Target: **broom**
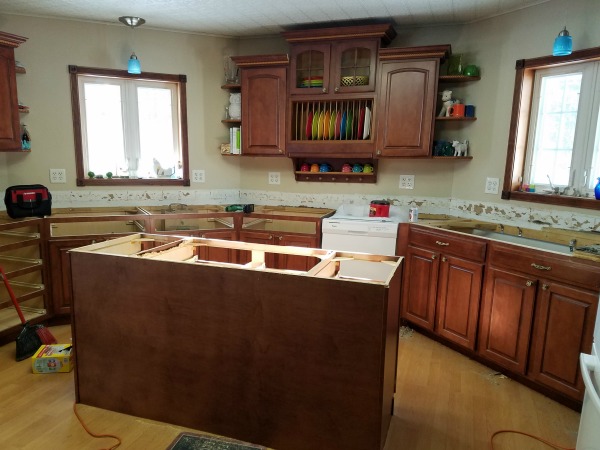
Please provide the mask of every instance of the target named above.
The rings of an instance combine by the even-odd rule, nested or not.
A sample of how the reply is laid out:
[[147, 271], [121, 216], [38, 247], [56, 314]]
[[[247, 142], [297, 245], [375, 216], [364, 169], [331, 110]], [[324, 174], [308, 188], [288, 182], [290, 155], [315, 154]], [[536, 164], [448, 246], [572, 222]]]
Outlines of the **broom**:
[[47, 328], [42, 325], [30, 325], [25, 319], [15, 295], [2, 267], [0, 265], [0, 275], [8, 292], [12, 302], [20, 318], [23, 328], [16, 339], [16, 361], [20, 361], [30, 357], [35, 353], [42, 344], [53, 344], [58, 343], [56, 339]]

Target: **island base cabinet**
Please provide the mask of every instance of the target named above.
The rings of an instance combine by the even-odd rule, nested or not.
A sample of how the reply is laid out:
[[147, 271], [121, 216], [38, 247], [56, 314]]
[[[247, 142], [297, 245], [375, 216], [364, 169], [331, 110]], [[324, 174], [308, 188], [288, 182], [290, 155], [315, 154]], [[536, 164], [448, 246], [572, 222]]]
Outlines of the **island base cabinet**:
[[[339, 257], [367, 258], [360, 254], [340, 254], [319, 249], [311, 249], [324, 260], [309, 272], [299, 274], [273, 269], [252, 269], [192, 260], [188, 254], [197, 252], [197, 244], [221, 246], [217, 240], [171, 242], [164, 245], [164, 237], [156, 236], [158, 247], [148, 247], [154, 237], [145, 233], [70, 251], [73, 292], [72, 319], [74, 347], [76, 351], [76, 402], [205, 431], [279, 449], [375, 450], [383, 449], [392, 415], [398, 345], [398, 321], [401, 257], [367, 255], [371, 262], [375, 257], [391, 269], [387, 282], [346, 280], [335, 277]], [[274, 253], [294, 250], [254, 244], [252, 251]], [[226, 243], [228, 248], [248, 249], [247, 243]]]
[[527, 365], [536, 291], [536, 283], [526, 276], [507, 272], [489, 267], [487, 274], [487, 280], [482, 301], [481, 312], [479, 346], [479, 354], [485, 358], [490, 360], [519, 374], [525, 374]]
[[542, 281], [541, 289], [537, 301], [536, 313], [531, 350], [531, 361], [529, 375], [535, 381], [574, 398], [583, 400], [584, 386], [580, 372], [579, 355], [591, 348], [594, 322], [597, 311], [597, 293], [556, 283]]

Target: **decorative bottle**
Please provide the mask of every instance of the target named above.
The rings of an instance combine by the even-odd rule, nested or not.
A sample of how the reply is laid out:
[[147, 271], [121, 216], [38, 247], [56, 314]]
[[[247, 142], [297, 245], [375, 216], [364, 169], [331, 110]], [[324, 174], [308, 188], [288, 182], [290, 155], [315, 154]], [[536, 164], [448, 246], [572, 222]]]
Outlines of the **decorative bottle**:
[[596, 185], [594, 189], [595, 198], [598, 200], [600, 200], [600, 177], [598, 178], [598, 182]]

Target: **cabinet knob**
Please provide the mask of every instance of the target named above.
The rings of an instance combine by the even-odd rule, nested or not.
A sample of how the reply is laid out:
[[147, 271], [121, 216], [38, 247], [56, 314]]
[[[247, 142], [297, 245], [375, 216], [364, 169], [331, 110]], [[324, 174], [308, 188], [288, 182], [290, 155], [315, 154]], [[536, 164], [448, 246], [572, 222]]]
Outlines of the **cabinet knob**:
[[446, 257], [442, 257], [442, 262], [446, 262], [447, 260], [447, 258]]
[[280, 153], [283, 153], [283, 150], [282, 149], [278, 149], [279, 154]]
[[529, 280], [526, 282], [526, 286], [529, 287], [531, 287], [534, 283], [533, 281]]
[[431, 258], [433, 260], [435, 260], [437, 257], [437, 255], [433, 254]]
[[324, 87], [322, 90], [323, 93], [327, 93], [327, 88]]
[[548, 290], [550, 286], [547, 284], [543, 284], [542, 289], [544, 290]]
[[283, 236], [278, 236], [278, 239], [281, 241], [283, 238]]
[[378, 150], [376, 151], [377, 155], [381, 155], [382, 151], [381, 153], [381, 150]]
[[337, 85], [334, 89], [335, 92], [339, 92], [339, 88]]
[[271, 240], [273, 239], [273, 235], [269, 235], [268, 239]]

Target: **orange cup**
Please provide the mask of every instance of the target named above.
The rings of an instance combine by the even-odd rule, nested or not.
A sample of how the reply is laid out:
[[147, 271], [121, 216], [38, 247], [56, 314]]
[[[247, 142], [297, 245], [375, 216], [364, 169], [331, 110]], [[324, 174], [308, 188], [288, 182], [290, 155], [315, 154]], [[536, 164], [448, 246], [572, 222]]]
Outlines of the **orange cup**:
[[464, 117], [465, 115], [465, 105], [463, 104], [453, 104], [449, 109], [449, 115], [452, 117]]

